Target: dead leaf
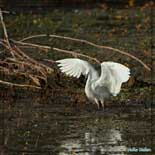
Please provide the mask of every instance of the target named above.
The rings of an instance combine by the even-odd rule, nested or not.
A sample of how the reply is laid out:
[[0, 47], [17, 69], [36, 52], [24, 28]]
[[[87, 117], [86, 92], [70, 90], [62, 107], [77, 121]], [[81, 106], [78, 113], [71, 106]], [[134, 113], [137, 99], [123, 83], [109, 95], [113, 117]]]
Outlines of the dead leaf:
[[146, 56], [150, 56], [151, 52], [149, 52], [149, 51], [145, 49], [144, 51], [143, 51]]
[[129, 0], [129, 2], [128, 2], [130, 7], [133, 7], [135, 2], [135, 0]]
[[122, 16], [118, 15], [114, 17], [118, 20], [121, 20], [122, 18]]
[[100, 37], [100, 33], [96, 33], [96, 38], [99, 39]]
[[140, 24], [138, 24], [135, 26], [137, 31], [141, 31], [140, 30], [142, 27], [142, 25]]
[[135, 84], [135, 78], [134, 77], [130, 77], [130, 78], [127, 84], [130, 88], [131, 87]]

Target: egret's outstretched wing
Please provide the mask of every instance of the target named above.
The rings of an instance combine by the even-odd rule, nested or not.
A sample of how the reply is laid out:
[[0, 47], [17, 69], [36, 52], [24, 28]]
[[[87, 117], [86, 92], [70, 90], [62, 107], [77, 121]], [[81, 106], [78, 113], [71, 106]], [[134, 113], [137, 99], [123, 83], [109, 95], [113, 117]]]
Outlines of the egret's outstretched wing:
[[130, 76], [130, 69], [123, 65], [118, 63], [110, 62], [103, 62], [101, 65], [101, 74], [100, 78], [96, 81], [95, 86], [95, 87], [99, 86], [103, 86], [108, 88], [110, 93], [114, 96], [115, 96], [120, 92], [121, 86], [123, 82], [127, 82]]
[[68, 59], [64, 59], [56, 61], [58, 64], [59, 62], [58, 66], [60, 67], [61, 71], [67, 74], [67, 75], [79, 78], [81, 74], [86, 75], [90, 72], [91, 72], [92, 76], [92, 78], [96, 79], [97, 77], [98, 79], [98, 74], [94, 68], [86, 61], [76, 58], [66, 58]]

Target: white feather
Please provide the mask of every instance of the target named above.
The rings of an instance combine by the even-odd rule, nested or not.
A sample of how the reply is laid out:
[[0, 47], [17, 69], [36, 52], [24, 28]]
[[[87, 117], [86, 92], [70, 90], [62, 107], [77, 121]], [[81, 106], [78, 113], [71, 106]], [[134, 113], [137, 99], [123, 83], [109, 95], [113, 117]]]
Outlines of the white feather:
[[86, 61], [75, 58], [67, 58], [69, 59], [64, 59], [56, 61], [58, 64], [59, 62], [58, 66], [59, 66], [61, 71], [67, 74], [67, 75], [79, 78], [81, 75], [81, 74], [85, 76], [88, 75], [88, 74], [90, 71], [93, 76], [93, 78], [97, 78], [98, 76], [98, 74], [92, 66]]
[[101, 75], [100, 77], [96, 82], [95, 86], [104, 86], [108, 88], [111, 94], [113, 94], [115, 97], [120, 91], [122, 83], [127, 82], [130, 76], [130, 69], [123, 65], [118, 63], [112, 62], [103, 62], [101, 65]]

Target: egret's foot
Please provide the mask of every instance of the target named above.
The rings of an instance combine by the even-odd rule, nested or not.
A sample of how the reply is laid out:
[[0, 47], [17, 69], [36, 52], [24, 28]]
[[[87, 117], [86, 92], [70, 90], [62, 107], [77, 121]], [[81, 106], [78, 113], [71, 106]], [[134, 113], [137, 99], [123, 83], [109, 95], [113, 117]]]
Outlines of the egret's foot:
[[102, 109], [104, 110], [105, 109], [105, 105], [103, 100], [100, 101]]
[[98, 110], [102, 109], [100, 108], [100, 104], [97, 104], [97, 105]]
[[101, 103], [100, 101], [98, 106], [97, 104], [97, 110], [100, 111], [104, 111], [105, 110], [105, 106], [101, 104]]
[[104, 110], [105, 110], [105, 108], [104, 104], [101, 104], [101, 109]]
[[95, 102], [94, 102], [97, 106], [97, 110], [103, 110], [104, 112], [105, 108], [105, 105], [103, 100], [100, 100], [100, 101], [95, 98]]
[[100, 109], [100, 105], [99, 101], [95, 98], [95, 104], [97, 105], [98, 109]]

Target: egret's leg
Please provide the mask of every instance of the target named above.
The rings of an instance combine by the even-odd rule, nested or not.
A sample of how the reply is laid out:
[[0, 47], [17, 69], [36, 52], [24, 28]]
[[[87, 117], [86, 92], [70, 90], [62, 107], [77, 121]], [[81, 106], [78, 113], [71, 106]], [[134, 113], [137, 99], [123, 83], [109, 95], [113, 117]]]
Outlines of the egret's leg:
[[105, 100], [100, 100], [103, 110], [105, 108], [104, 101]]
[[97, 105], [98, 109], [100, 109], [100, 106], [98, 101], [95, 97], [95, 102]]

